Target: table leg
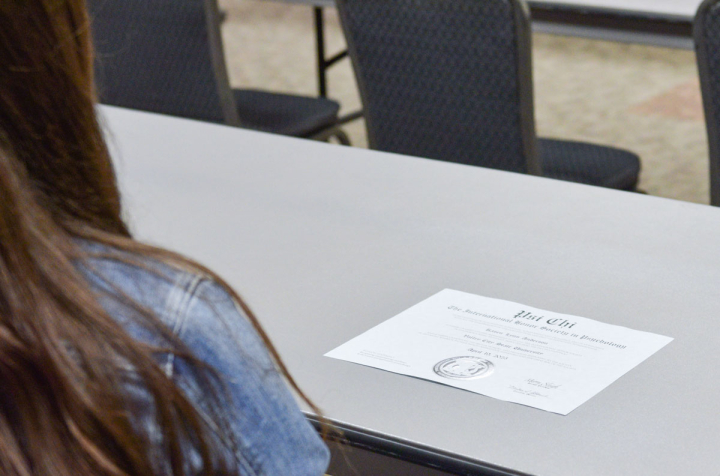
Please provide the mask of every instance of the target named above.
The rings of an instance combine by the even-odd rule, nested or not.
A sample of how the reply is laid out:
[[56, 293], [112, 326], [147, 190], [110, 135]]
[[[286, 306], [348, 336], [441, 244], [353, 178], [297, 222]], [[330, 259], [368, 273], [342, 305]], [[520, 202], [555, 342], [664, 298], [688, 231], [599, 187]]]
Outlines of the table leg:
[[[344, 50], [329, 58], [326, 58], [324, 20], [324, 14], [323, 7], [319, 6], [313, 6], [316, 41], [317, 67], [318, 87], [318, 93], [320, 97], [327, 97], [327, 71], [332, 65], [348, 56], [348, 50]], [[338, 125], [346, 123], [363, 117], [363, 111], [361, 110], [346, 115], [339, 118]], [[344, 141], [341, 138], [341, 143], [347, 142], [347, 136]]]
[[317, 67], [319, 97], [327, 97], [327, 80], [326, 75], [327, 63], [325, 53], [324, 22], [322, 7], [317, 6], [313, 7], [314, 13], [314, 22], [316, 37]]

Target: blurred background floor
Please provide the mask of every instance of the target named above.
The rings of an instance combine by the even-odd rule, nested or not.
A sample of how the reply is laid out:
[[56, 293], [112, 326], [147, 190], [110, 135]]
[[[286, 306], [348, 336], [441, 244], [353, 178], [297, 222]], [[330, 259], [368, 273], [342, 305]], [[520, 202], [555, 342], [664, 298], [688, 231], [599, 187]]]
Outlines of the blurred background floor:
[[[701, 203], [709, 203], [707, 143], [694, 53], [690, 51], [541, 34], [533, 34], [535, 109], [538, 136], [582, 140], [625, 148], [639, 154], [642, 161], [640, 188], [652, 195]], [[315, 46], [312, 9], [306, 6], [259, 0], [219, 0], [227, 15], [223, 33], [231, 83], [237, 87], [255, 87], [281, 92], [317, 95]], [[349, 59], [345, 59], [329, 71], [329, 96], [342, 103], [342, 113], [352, 112], [361, 106]], [[327, 54], [334, 54], [345, 46], [336, 10], [325, 9]], [[367, 147], [364, 123], [360, 120], [345, 126], [354, 146]]]

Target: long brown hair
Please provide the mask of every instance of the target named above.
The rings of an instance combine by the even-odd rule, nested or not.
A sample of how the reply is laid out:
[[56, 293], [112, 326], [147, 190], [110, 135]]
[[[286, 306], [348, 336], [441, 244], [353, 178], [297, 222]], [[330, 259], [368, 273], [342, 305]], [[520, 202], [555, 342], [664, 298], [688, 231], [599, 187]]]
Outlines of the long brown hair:
[[[96, 115], [89, 22], [84, 0], [1, 0], [0, 5], [0, 389], [0, 473], [19, 476], [126, 475], [186, 474], [191, 466], [187, 448], [192, 447], [201, 460], [200, 474], [236, 474], [231, 462], [221, 456], [218, 444], [233, 445], [221, 412], [210, 412], [209, 423], [159, 366], [154, 356], [159, 350], [176, 352], [187, 359], [206, 397], [222, 408], [222, 382], [168, 331], [151, 312], [129, 301], [142, 325], [163, 337], [164, 350], [134, 341], [103, 308], [77, 264], [87, 263], [88, 253], [78, 242], [90, 240], [120, 251], [109, 257], [141, 266], [150, 258], [211, 275], [236, 299], [264, 339], [279, 368], [299, 394], [315, 409], [293, 382], [247, 305], [226, 285], [210, 271], [175, 254], [134, 241], [121, 218], [121, 203], [110, 158]], [[128, 365], [154, 402], [154, 423], [162, 437], [162, 444], [153, 443], [134, 422], [131, 404], [120, 390], [127, 379]]]

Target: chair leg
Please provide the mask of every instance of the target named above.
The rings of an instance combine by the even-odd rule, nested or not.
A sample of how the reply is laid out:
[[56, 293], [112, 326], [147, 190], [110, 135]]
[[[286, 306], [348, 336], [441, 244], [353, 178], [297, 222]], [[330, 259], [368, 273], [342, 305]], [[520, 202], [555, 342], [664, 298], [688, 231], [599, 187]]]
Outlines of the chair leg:
[[348, 136], [342, 129], [339, 129], [335, 132], [334, 136], [339, 142], [342, 145], [349, 146], [352, 144], [351, 143]]
[[309, 136], [310, 139], [325, 142], [329, 142], [331, 138], [335, 138], [341, 145], [350, 146], [351, 144], [348, 136], [343, 130], [337, 127], [324, 130], [319, 133]]

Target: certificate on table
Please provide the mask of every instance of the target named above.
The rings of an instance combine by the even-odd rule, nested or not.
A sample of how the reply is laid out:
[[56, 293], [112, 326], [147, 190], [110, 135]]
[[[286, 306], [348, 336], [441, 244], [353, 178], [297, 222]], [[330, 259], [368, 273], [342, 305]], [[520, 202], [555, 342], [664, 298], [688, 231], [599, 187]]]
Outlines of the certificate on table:
[[591, 319], [551, 312], [516, 303], [445, 289], [324, 355], [330, 357], [444, 384], [502, 400], [521, 404], [551, 412], [566, 415], [666, 345], [672, 338], [599, 322]]

